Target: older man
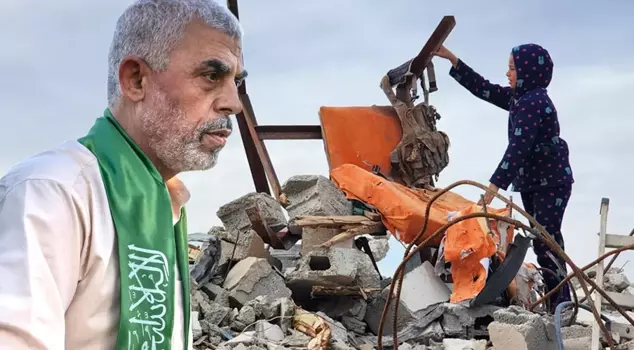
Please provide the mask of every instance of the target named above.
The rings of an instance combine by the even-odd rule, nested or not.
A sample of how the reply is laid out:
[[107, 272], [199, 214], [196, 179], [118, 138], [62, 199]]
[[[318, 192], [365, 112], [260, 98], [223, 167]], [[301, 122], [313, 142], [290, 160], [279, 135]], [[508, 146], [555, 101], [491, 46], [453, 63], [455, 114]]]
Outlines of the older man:
[[208, 169], [214, 166], [232, 128], [229, 116], [241, 110], [237, 87], [245, 76], [241, 60], [241, 30], [236, 18], [226, 9], [212, 0], [139, 0], [119, 17], [109, 55], [108, 90], [108, 108], [84, 137], [35, 156], [14, 167], [0, 182], [0, 349], [191, 349], [189, 286], [187, 256], [185, 203], [190, 195], [176, 176], [179, 172]]

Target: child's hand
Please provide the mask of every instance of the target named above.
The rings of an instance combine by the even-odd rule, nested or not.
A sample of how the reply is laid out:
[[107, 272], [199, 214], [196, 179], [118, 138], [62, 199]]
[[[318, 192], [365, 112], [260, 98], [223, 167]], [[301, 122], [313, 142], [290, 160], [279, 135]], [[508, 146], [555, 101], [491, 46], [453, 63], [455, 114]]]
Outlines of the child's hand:
[[[484, 195], [484, 204], [482, 199], [481, 198], [477, 205], [484, 205], [482, 204], [488, 205], [490, 204], [495, 196], [493, 193], [486, 192]], [[489, 189], [491, 190], [496, 194], [498, 193], [499, 189], [497, 186], [491, 183], [490, 182]]]
[[450, 61], [454, 67], [458, 64], [458, 59], [456, 55], [454, 54], [443, 45], [434, 53], [434, 55], [439, 57], [444, 58]]

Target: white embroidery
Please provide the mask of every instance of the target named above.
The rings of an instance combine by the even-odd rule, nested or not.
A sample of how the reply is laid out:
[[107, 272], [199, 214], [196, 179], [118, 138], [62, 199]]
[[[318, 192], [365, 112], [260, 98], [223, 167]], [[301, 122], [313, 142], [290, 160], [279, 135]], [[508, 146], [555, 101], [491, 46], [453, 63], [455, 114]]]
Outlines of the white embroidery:
[[165, 343], [165, 338], [162, 332], [166, 326], [165, 316], [167, 311], [167, 302], [166, 291], [169, 284], [169, 270], [166, 256], [160, 251], [138, 247], [134, 245], [128, 245], [128, 265], [131, 270], [127, 277], [131, 280], [129, 290], [131, 302], [129, 311], [133, 311], [145, 303], [149, 303], [151, 312], [142, 312], [138, 309], [135, 316], [126, 321], [130, 323], [131, 333], [128, 338], [128, 349], [155, 350]]

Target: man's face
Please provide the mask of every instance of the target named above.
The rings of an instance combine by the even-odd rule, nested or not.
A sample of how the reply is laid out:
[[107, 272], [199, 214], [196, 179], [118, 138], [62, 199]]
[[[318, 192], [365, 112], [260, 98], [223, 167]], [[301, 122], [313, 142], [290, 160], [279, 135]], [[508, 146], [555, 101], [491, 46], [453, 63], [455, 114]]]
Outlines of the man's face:
[[162, 72], [154, 72], [148, 80], [146, 97], [139, 107], [143, 133], [147, 139], [148, 145], [165, 168], [176, 173], [187, 171], [209, 169], [216, 164], [218, 156], [232, 130], [232, 123], [229, 116], [240, 112], [242, 107], [238, 95], [237, 86], [247, 74], [242, 69], [240, 43], [226, 34], [207, 26], [201, 21], [194, 21], [187, 27], [182, 41], [170, 54], [168, 67]]

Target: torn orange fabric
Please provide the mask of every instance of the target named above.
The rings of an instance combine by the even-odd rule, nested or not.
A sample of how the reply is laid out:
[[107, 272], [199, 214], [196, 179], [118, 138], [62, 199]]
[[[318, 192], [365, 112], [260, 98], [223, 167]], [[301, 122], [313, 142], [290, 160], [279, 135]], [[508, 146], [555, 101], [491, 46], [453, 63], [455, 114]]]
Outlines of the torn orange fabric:
[[402, 138], [402, 131], [400, 121], [396, 112], [392, 106], [376, 106], [358, 107], [321, 107], [319, 112], [323, 138], [330, 170], [334, 169], [344, 164], [353, 164], [371, 172], [373, 166], [379, 166], [382, 174], [388, 177], [391, 171], [390, 154], [396, 147]]
[[[453, 282], [453, 291], [450, 298], [451, 303], [455, 303], [474, 298], [478, 295], [486, 284], [487, 270], [481, 262], [485, 259], [493, 257], [499, 249], [501, 243], [508, 242], [509, 236], [512, 240], [513, 227], [509, 225], [498, 225], [498, 221], [482, 217], [469, 219], [458, 222], [447, 229], [444, 244], [444, 260], [451, 263], [451, 271]], [[479, 205], [473, 204], [451, 215], [452, 220], [469, 214], [482, 212], [483, 208]], [[486, 207], [488, 213], [504, 216], [510, 215], [510, 209], [494, 209]]]
[[[428, 202], [437, 193], [420, 189], [412, 189], [385, 179], [355, 165], [351, 164], [344, 164], [332, 170], [330, 175], [332, 180], [346, 195], [350, 199], [356, 199], [373, 206], [381, 213], [383, 223], [390, 232], [399, 240], [408, 244], [412, 242], [422, 229], [425, 221], [425, 212]], [[419, 243], [448, 222], [447, 217], [449, 213], [471, 206], [475, 203], [459, 195], [449, 191], [434, 202], [431, 208], [428, 226]], [[443, 235], [439, 235], [430, 244], [439, 245]]]

